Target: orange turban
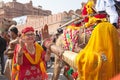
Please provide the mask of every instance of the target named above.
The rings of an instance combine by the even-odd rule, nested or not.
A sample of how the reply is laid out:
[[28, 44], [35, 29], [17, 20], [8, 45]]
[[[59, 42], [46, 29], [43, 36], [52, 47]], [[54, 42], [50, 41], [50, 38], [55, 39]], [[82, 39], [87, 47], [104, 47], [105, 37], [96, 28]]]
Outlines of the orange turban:
[[29, 26], [27, 27], [25, 27], [22, 31], [23, 34], [25, 34], [25, 33], [30, 31], [34, 32], [34, 31], [33, 27]]

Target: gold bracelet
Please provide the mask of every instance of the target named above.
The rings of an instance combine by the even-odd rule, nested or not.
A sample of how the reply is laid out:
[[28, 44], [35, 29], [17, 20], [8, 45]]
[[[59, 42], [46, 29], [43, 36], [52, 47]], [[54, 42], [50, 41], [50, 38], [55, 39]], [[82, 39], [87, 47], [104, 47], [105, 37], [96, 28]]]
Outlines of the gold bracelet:
[[21, 57], [22, 55], [23, 54], [19, 54], [18, 52], [18, 57]]

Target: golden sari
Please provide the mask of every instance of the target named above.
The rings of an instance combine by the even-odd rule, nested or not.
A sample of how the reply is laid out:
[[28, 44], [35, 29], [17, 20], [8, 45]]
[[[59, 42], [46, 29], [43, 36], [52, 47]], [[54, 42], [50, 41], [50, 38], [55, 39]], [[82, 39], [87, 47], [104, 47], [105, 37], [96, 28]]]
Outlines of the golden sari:
[[79, 76], [80, 80], [108, 80], [119, 73], [120, 71], [120, 51], [119, 53], [120, 48], [119, 44], [118, 33], [114, 26], [112, 25], [108, 22], [102, 22], [98, 24], [94, 29], [91, 36], [89, 41], [85, 48], [79, 52], [79, 54], [77, 56], [75, 61], [76, 61], [77, 66], [79, 74]]

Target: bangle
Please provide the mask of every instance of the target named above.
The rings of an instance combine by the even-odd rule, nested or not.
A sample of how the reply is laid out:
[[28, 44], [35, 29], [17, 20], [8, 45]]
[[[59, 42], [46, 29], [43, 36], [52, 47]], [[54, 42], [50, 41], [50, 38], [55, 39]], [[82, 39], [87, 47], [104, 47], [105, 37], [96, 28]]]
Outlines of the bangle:
[[46, 41], [50, 41], [49, 37], [48, 39], [47, 37], [46, 39], [42, 40], [41, 45], [44, 45]]
[[45, 40], [47, 41], [44, 41], [43, 45], [47, 48], [49, 48], [49, 46], [52, 42], [49, 40]]
[[19, 57], [23, 56], [21, 55], [23, 54], [19, 55], [17, 56]]

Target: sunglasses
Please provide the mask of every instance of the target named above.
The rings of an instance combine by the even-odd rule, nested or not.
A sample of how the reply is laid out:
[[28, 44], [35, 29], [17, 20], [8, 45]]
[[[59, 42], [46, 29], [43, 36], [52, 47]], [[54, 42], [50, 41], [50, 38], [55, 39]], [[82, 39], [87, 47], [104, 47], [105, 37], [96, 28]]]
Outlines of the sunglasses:
[[30, 34], [25, 34], [25, 36], [30, 37], [30, 36], [34, 36], [36, 35], [32, 33]]

